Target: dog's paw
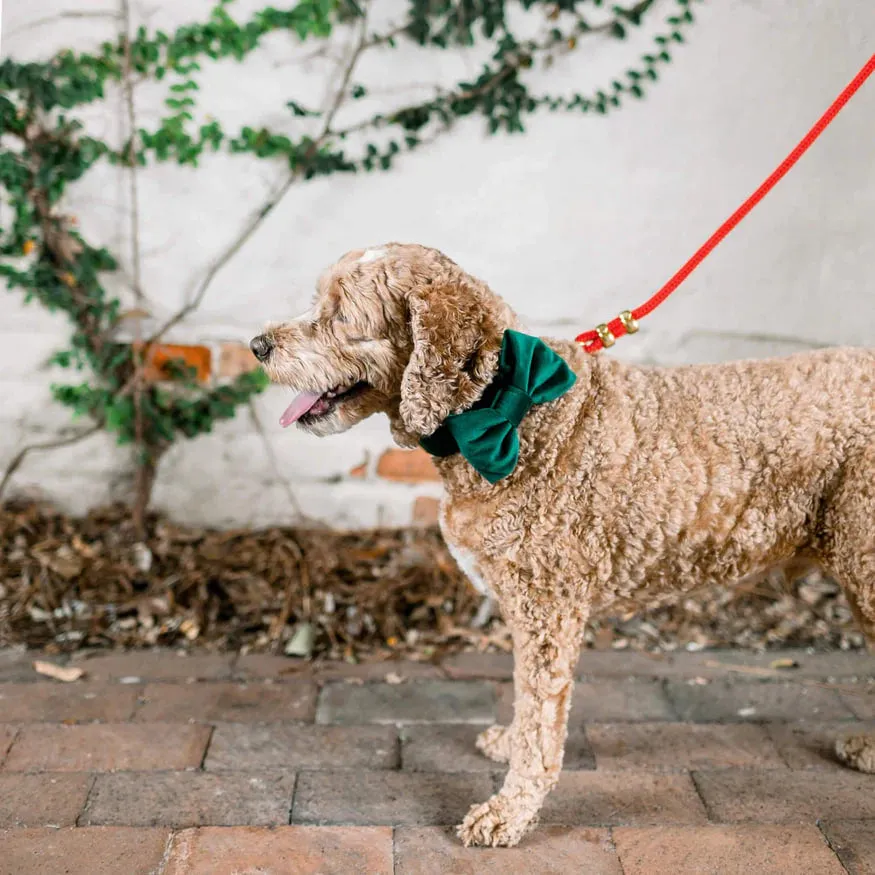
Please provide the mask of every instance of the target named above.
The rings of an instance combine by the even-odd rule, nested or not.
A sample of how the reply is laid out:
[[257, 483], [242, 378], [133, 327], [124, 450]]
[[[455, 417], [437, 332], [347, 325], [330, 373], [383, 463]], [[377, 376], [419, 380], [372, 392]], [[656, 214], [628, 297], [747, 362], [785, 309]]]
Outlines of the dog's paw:
[[535, 823], [535, 813], [512, 803], [499, 793], [484, 803], [473, 806], [456, 831], [464, 846], [514, 847]]
[[498, 725], [493, 725], [479, 734], [476, 740], [476, 747], [488, 758], [496, 762], [505, 763], [510, 760], [510, 727]]
[[836, 743], [836, 753], [839, 759], [849, 767], [868, 774], [875, 774], [875, 735], [853, 735], [848, 737], [838, 739]]

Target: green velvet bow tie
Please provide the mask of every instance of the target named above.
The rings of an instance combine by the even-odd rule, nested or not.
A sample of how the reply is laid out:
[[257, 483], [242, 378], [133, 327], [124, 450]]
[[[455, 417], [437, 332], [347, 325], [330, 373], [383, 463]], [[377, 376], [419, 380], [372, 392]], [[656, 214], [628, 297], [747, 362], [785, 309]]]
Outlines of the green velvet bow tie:
[[449, 416], [435, 432], [421, 439], [421, 446], [433, 456], [445, 457], [459, 453], [490, 483], [495, 483], [510, 475], [516, 467], [519, 454], [518, 427], [532, 406], [557, 399], [571, 388], [576, 380], [575, 374], [563, 359], [538, 338], [508, 329], [503, 336], [497, 375], [471, 410]]

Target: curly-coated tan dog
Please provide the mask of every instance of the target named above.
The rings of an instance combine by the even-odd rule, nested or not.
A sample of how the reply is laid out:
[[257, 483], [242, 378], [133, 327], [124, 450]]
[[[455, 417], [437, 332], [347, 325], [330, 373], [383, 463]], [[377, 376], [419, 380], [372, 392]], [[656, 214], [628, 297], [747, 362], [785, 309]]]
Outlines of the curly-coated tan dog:
[[[633, 367], [604, 356], [591, 356], [572, 341], [548, 341], [577, 376], [572, 388], [556, 400], [532, 406], [519, 425], [519, 459], [511, 474], [491, 484], [458, 453], [436, 460], [445, 488], [440, 525], [448, 545], [474, 584], [492, 590], [514, 637], [515, 696], [513, 724], [483, 731], [477, 745], [489, 758], [510, 763], [504, 786], [493, 798], [471, 809], [458, 831], [465, 844], [514, 845], [531, 825], [561, 769], [573, 675], [585, 622], [596, 613], [645, 603], [652, 594], [741, 579], [795, 556], [810, 554], [841, 582], [864, 633], [875, 642], [875, 352], [845, 348], [772, 360], [677, 368]], [[251, 345], [272, 379], [300, 391], [281, 419], [319, 435], [341, 432], [377, 411], [388, 415], [396, 442], [412, 448], [449, 418], [474, 406], [495, 379], [505, 330], [517, 328], [515, 315], [498, 296], [439, 252], [417, 245], [392, 244], [348, 253], [321, 277], [313, 310], [300, 318], [272, 326]], [[874, 747], [858, 739], [843, 751], [851, 766], [875, 768]]]

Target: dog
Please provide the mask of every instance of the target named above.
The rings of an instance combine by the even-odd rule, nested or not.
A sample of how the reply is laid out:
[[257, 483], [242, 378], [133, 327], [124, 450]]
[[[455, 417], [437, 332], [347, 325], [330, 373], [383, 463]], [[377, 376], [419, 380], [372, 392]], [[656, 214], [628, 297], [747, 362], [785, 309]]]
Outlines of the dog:
[[[553, 400], [529, 405], [518, 423], [515, 465], [506, 476], [487, 478], [460, 452], [447, 452], [434, 459], [445, 488], [439, 524], [452, 554], [476, 587], [492, 592], [511, 631], [514, 654], [514, 717], [509, 727], [493, 726], [479, 735], [476, 746], [490, 759], [510, 763], [504, 785], [491, 799], [472, 807], [457, 831], [465, 845], [512, 846], [529, 830], [561, 770], [574, 673], [585, 623], [592, 617], [636, 605], [663, 593], [741, 580], [794, 557], [814, 557], [842, 586], [867, 640], [875, 643], [875, 351], [848, 348], [823, 350], [770, 360], [672, 368], [630, 366], [603, 355], [590, 355], [573, 341], [547, 340], [542, 349], [568, 370], [573, 385]], [[280, 421], [321, 436], [342, 432], [375, 413], [387, 414], [395, 442], [413, 448], [483, 400], [500, 369], [505, 337], [519, 330], [517, 316], [501, 298], [439, 251], [418, 245], [393, 243], [347, 253], [320, 277], [313, 307], [301, 317], [270, 326], [250, 344], [272, 381], [299, 391]], [[875, 770], [875, 741], [861, 738], [844, 751], [850, 765]]]

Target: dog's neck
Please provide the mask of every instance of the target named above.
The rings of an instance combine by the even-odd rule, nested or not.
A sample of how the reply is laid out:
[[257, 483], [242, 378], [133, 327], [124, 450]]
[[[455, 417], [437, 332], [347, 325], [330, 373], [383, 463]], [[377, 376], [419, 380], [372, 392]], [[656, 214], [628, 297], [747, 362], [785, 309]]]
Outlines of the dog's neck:
[[557, 400], [533, 406], [523, 418], [517, 430], [519, 441], [519, 457], [513, 473], [495, 484], [491, 483], [477, 471], [467, 459], [459, 452], [434, 457], [434, 462], [446, 489], [451, 494], [457, 490], [470, 494], [472, 490], [477, 492], [501, 489], [518, 482], [519, 472], [524, 471], [528, 475], [539, 470], [538, 456], [543, 443], [542, 431], [551, 429], [550, 420], [556, 403], [571, 403], [582, 404], [593, 391], [593, 358], [582, 351], [579, 345], [568, 341], [551, 341], [546, 344], [561, 356], [574, 372], [577, 378], [574, 386]]

